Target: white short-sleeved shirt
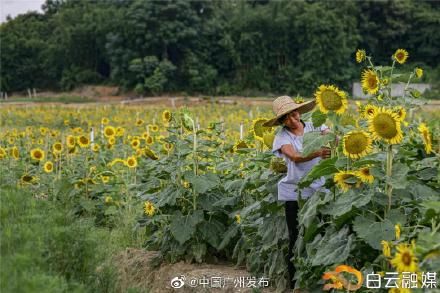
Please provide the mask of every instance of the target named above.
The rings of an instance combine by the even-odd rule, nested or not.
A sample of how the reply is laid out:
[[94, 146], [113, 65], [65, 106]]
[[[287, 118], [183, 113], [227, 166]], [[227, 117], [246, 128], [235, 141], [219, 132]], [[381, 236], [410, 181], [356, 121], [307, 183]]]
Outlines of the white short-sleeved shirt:
[[[302, 151], [303, 136], [297, 136], [292, 133], [284, 126], [276, 135], [273, 143], [273, 147], [272, 151], [277, 157], [284, 158], [287, 166], [287, 176], [281, 179], [278, 183], [278, 201], [294, 201], [298, 200], [298, 188], [297, 184], [322, 158], [318, 157], [306, 162], [297, 163], [291, 160], [283, 154], [280, 151], [282, 145], [291, 144], [297, 152], [301, 153]], [[325, 182], [324, 176], [312, 182], [310, 186], [301, 190], [301, 198], [308, 198], [316, 191], [322, 188]], [[321, 125], [320, 127], [313, 127], [312, 122], [305, 122], [304, 133], [315, 131], [322, 131], [329, 128], [325, 125]]]

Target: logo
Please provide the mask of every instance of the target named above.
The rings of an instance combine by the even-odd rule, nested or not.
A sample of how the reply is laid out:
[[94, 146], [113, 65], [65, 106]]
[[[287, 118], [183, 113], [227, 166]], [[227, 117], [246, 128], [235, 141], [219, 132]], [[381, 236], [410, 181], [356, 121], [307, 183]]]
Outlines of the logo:
[[185, 283], [184, 284], [185, 276], [181, 275], [180, 277], [174, 277], [171, 281], [171, 287], [177, 289], [183, 287]]

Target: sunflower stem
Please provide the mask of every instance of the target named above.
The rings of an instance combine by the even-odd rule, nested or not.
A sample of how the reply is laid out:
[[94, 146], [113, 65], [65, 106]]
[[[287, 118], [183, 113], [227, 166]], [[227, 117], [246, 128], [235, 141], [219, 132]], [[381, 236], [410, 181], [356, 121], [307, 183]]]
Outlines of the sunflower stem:
[[386, 184], [386, 191], [388, 198], [388, 211], [390, 211], [391, 207], [392, 191], [392, 187], [389, 183], [390, 177], [391, 179], [392, 173], [392, 163], [393, 157], [392, 148], [392, 144], [388, 145], [387, 153], [386, 170], [387, 181], [388, 181]]

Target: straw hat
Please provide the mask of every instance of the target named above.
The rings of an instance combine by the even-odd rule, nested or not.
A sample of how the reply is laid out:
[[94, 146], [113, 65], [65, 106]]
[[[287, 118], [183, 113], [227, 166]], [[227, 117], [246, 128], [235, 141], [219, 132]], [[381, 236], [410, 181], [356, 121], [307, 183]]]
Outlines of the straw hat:
[[275, 117], [264, 123], [263, 126], [269, 127], [273, 126], [280, 125], [279, 118], [288, 113], [294, 110], [298, 110], [298, 112], [302, 114], [310, 111], [314, 108], [315, 104], [315, 100], [310, 101], [301, 103], [296, 103], [291, 97], [287, 96], [280, 96], [273, 101], [273, 110]]

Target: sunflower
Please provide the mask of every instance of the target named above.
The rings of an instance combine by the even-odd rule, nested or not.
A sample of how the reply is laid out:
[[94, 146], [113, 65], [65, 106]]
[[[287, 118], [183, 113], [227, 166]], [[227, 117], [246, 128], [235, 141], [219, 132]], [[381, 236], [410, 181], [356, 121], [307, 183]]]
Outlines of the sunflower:
[[123, 159], [119, 158], [116, 158], [114, 159], [109, 163], [108, 164], [109, 167], [111, 167], [119, 163], [124, 164], [125, 164], [125, 161]]
[[144, 204], [144, 211], [146, 215], [151, 217], [152, 216], [153, 216], [155, 212], [155, 208], [152, 202], [148, 201], [147, 200]]
[[377, 106], [370, 104], [366, 104], [363, 109], [362, 116], [365, 118], [367, 118], [371, 116], [375, 116], [373, 115], [378, 111], [378, 107], [375, 107]]
[[403, 138], [403, 136], [400, 125], [400, 121], [395, 113], [388, 109], [383, 108], [378, 108], [376, 113], [368, 118], [369, 126], [369, 130], [371, 133], [374, 140], [378, 140], [381, 139], [390, 144], [397, 144], [401, 142]]
[[76, 141], [74, 136], [70, 135], [69, 134], [66, 138], [66, 143], [69, 149], [70, 148], [74, 148], [76, 144]]
[[38, 179], [37, 177], [32, 175], [26, 174], [24, 175], [20, 178], [21, 183], [24, 184], [30, 184], [35, 183]]
[[347, 133], [343, 138], [343, 151], [344, 155], [353, 159], [357, 159], [363, 157], [372, 151], [372, 140], [367, 132], [360, 130], [355, 130]]
[[432, 146], [431, 135], [428, 128], [425, 123], [420, 123], [418, 129], [422, 137], [423, 142], [425, 146], [425, 150], [427, 154], [430, 154], [432, 151]]
[[252, 128], [254, 136], [256, 139], [263, 140], [263, 136], [264, 132], [265, 132], [271, 128], [265, 127], [262, 125], [269, 119], [263, 118], [258, 118], [254, 120], [253, 119], [252, 126], [253, 124], [253, 128]]
[[109, 204], [113, 202], [113, 200], [111, 196], [105, 196], [105, 200], [104, 200], [106, 204]]
[[109, 137], [108, 140], [107, 139], [109, 145], [113, 146], [116, 142], [116, 138], [113, 136], [111, 137]]
[[82, 135], [77, 138], [78, 144], [81, 148], [85, 148], [89, 146], [90, 144], [90, 140], [86, 136]]
[[138, 139], [133, 139], [130, 143], [130, 144], [132, 147], [132, 148], [136, 149], [140, 147], [140, 140]]
[[104, 116], [101, 120], [101, 124], [106, 125], [109, 123], [109, 119], [105, 117]]
[[421, 68], [416, 68], [415, 70], [415, 74], [417, 78], [421, 78], [423, 75], [423, 69]]
[[6, 150], [4, 148], [0, 147], [0, 159], [2, 159], [6, 158], [7, 154]]
[[399, 272], [417, 272], [418, 270], [418, 261], [413, 251], [413, 249], [410, 245], [402, 243], [397, 246], [397, 251], [394, 257], [391, 261], [391, 263], [395, 269]]
[[15, 146], [13, 147], [9, 150], [10, 156], [16, 160], [20, 159], [19, 158], [19, 149]]
[[318, 104], [319, 108], [322, 113], [328, 113], [329, 111], [333, 111], [337, 114], [343, 114], [347, 110], [348, 104], [346, 94], [335, 86], [331, 85], [321, 85], [315, 93], [316, 103]]
[[170, 111], [166, 110], [162, 112], [162, 119], [164, 123], [167, 123], [171, 121], [172, 117], [172, 115]]
[[107, 139], [108, 138], [115, 136], [116, 132], [115, 128], [111, 126], [106, 126], [104, 129], [104, 135]]
[[170, 143], [165, 143], [163, 144], [163, 148], [166, 152], [170, 152], [172, 149], [173, 151], [174, 145]]
[[122, 127], [117, 127], [116, 130], [116, 136], [117, 136], [119, 137], [124, 135], [125, 131], [126, 130]]
[[100, 145], [95, 143], [94, 143], [92, 147], [92, 150], [95, 152], [99, 152], [100, 148]]
[[62, 152], [63, 148], [63, 146], [61, 142], [57, 142], [52, 145], [52, 150], [54, 154], [58, 154]]
[[334, 181], [339, 188], [344, 192], [349, 191], [347, 190], [354, 186], [358, 186], [360, 183], [357, 176], [356, 176], [355, 172], [351, 171], [340, 171], [334, 175]]
[[366, 69], [362, 74], [361, 80], [361, 84], [364, 92], [373, 95], [377, 93], [379, 89], [379, 79], [375, 71], [374, 71], [370, 69]]
[[401, 106], [397, 106], [392, 109], [393, 113], [395, 113], [397, 118], [398, 118], [400, 122], [404, 121], [404, 120], [406, 116], [406, 112], [405, 108], [404, 108]]
[[148, 127], [150, 131], [154, 132], [158, 132], [159, 131], [159, 127], [155, 124], [150, 124]]
[[144, 150], [145, 155], [151, 159], [153, 160], [157, 160], [158, 158], [156, 154], [155, 154], [153, 150], [152, 151], [149, 147], [145, 147]]
[[358, 49], [356, 52], [356, 62], [359, 63], [360, 63], [366, 59], [366, 51], [362, 49]]
[[145, 141], [147, 145], [152, 145], [154, 142], [154, 140], [152, 136], [147, 136], [149, 137], [145, 138]]
[[53, 172], [54, 165], [53, 164], [51, 161], [47, 161], [44, 165], [44, 167], [43, 168], [46, 173], [50, 173]]
[[128, 157], [125, 162], [125, 165], [130, 168], [136, 168], [138, 164], [137, 161], [136, 157], [134, 156], [130, 156], [132, 157]]
[[144, 124], [144, 120], [140, 119], [137, 119], [135, 124], [137, 125], [135, 126], [142, 126]]
[[397, 49], [392, 58], [400, 64], [401, 64], [405, 63], [409, 55], [407, 51], [403, 49]]
[[373, 183], [374, 179], [374, 177], [370, 172], [370, 167], [368, 166], [361, 168], [355, 172], [356, 175], [362, 182], [367, 183]]
[[42, 149], [38, 148], [34, 149], [32, 149], [30, 154], [32, 159], [38, 161], [42, 161], [45, 157], [45, 153]]
[[388, 242], [384, 240], [381, 241], [383, 255], [386, 257], [391, 257], [391, 250], [389, 242]]
[[101, 177], [101, 181], [104, 183], [108, 183], [110, 180], [110, 176], [108, 176], [102, 175]]

